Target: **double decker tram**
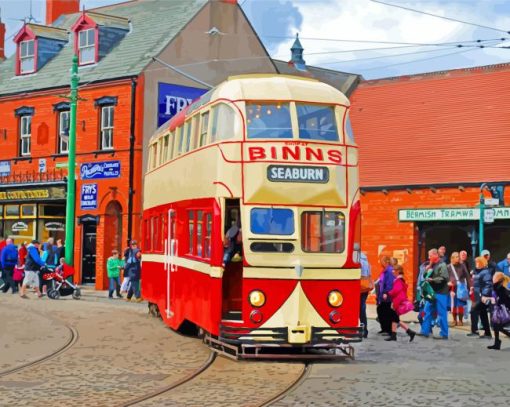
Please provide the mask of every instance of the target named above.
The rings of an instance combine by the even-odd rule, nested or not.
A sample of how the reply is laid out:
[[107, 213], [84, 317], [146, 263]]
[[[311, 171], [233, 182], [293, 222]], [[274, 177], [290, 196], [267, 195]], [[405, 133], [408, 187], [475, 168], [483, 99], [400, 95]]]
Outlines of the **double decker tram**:
[[358, 175], [358, 150], [353, 140], [348, 117], [349, 101], [342, 93], [330, 86], [315, 80], [281, 75], [247, 75], [230, 78], [201, 97], [157, 131], [150, 141], [149, 162], [144, 185], [142, 290], [152, 313], [158, 314], [168, 326], [176, 330], [196, 328], [209, 346], [241, 358], [322, 355], [329, 357], [338, 354], [353, 356], [352, 342], [361, 341], [362, 330], [359, 324], [360, 270], [359, 259], [361, 222]]

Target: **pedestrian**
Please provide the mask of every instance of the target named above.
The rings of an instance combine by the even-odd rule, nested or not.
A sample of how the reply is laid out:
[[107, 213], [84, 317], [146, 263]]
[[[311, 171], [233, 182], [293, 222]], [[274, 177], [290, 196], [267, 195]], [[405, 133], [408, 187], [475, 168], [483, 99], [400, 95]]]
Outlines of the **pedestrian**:
[[[57, 256], [56, 249], [53, 245], [53, 240], [54, 239], [50, 238], [44, 247], [43, 252], [41, 258], [46, 265], [49, 273], [53, 272], [56, 268], [58, 264], [58, 260]], [[51, 281], [45, 279], [44, 276], [45, 273], [41, 273], [40, 278], [40, 288], [43, 294], [46, 295], [48, 290], [48, 286], [53, 284], [49, 282]]]
[[494, 296], [490, 298], [491, 303], [494, 304], [493, 321], [493, 325], [495, 341], [493, 345], [486, 347], [489, 349], [496, 350], [500, 350], [501, 346], [501, 341], [499, 337], [500, 332], [502, 332], [508, 337], [510, 337], [510, 290], [507, 288], [510, 281], [510, 277], [501, 272], [496, 272], [493, 279]]
[[465, 308], [467, 306], [467, 302], [469, 298], [469, 272], [464, 264], [460, 262], [460, 253], [456, 252], [452, 252], [450, 259], [450, 263], [448, 266], [449, 280], [448, 285], [450, 289], [451, 310], [454, 321], [453, 326], [462, 326]]
[[424, 283], [429, 283], [433, 291], [434, 299], [426, 301], [424, 312], [424, 317], [421, 329], [420, 336], [428, 337], [432, 332], [432, 324], [434, 317], [434, 313], [437, 313], [437, 318], [440, 329], [439, 336], [434, 335], [433, 339], [441, 339], [448, 340], [448, 334], [447, 307], [449, 287], [448, 286], [449, 277], [446, 264], [441, 260], [437, 249], [432, 249], [428, 251], [429, 259], [429, 264], [426, 269], [427, 273], [426, 278]]
[[505, 259], [504, 259], [497, 263], [497, 267], [500, 271], [504, 273], [504, 275], [509, 276], [510, 278], [510, 253], [508, 253]]
[[392, 289], [388, 293], [389, 296], [392, 302], [392, 306], [390, 315], [392, 324], [390, 337], [385, 339], [385, 341], [397, 341], [397, 328], [400, 327], [405, 330], [405, 331], [409, 337], [409, 341], [412, 342], [416, 334], [409, 326], [400, 320], [400, 316], [412, 311], [414, 307], [407, 297], [408, 286], [404, 279], [404, 271], [402, 265], [396, 265], [393, 269], [394, 280]]
[[27, 248], [27, 255], [25, 265], [25, 275], [22, 286], [20, 292], [20, 297], [26, 299], [28, 298], [25, 293], [27, 285], [36, 289], [35, 290], [39, 298], [43, 297], [39, 288], [39, 270], [46, 265], [45, 264], [39, 255], [39, 241], [33, 240]]
[[443, 244], [443, 246], [441, 246], [437, 249], [440, 260], [446, 264], [447, 264], [448, 260], [447, 256], [446, 255], [446, 248]]
[[460, 263], [465, 265], [466, 268], [469, 272], [470, 268], [470, 263], [469, 263], [467, 251], [463, 250], [459, 252], [460, 259]]
[[19, 264], [20, 266], [24, 266], [25, 264], [26, 257], [28, 253], [27, 247], [28, 243], [27, 241], [24, 241], [21, 245], [18, 251]]
[[[0, 291], [1, 289], [2, 291], [6, 284], [4, 280], [5, 278], [5, 276], [3, 274], [1, 262], [0, 263]], [[3, 250], [3, 249], [6, 245], [6, 242], [4, 237], [2, 236], [0, 236], [0, 257], [1, 259], [1, 254]]]
[[135, 240], [130, 241], [130, 247], [126, 249], [124, 254], [125, 272], [129, 278], [130, 286], [127, 295], [126, 301], [130, 301], [134, 294], [136, 302], [141, 302], [142, 300], [140, 293], [141, 264], [141, 252]]
[[397, 258], [391, 257], [390, 260], [390, 264], [392, 268], [393, 268], [399, 264]]
[[56, 242], [57, 247], [56, 248], [57, 260], [59, 263], [61, 258], [65, 258], [65, 248], [62, 239], [58, 238]]
[[382, 256], [380, 262], [382, 269], [378, 280], [377, 301], [377, 314], [381, 330], [377, 333], [385, 335], [391, 335], [391, 299], [388, 294], [391, 289], [392, 290], [394, 277], [392, 271], [394, 270], [390, 264], [390, 258], [387, 256]]
[[3, 273], [4, 286], [1, 290], [5, 293], [11, 288], [13, 294], [17, 293], [17, 286], [13, 279], [14, 269], [17, 264], [18, 260], [18, 251], [11, 238], [5, 240], [6, 244], [1, 252], [0, 256]]
[[[497, 270], [498, 272], [498, 266], [495, 262], [491, 260], [491, 255], [489, 250], [485, 249], [486, 250], [482, 250], [481, 255], [483, 257], [487, 260], [487, 267], [489, 270], [492, 278], [494, 275]], [[499, 271], [503, 271], [501, 270], [499, 270]]]
[[124, 261], [119, 258], [119, 253], [115, 248], [112, 252], [112, 256], [107, 260], [107, 273], [109, 280], [109, 298], [113, 298], [113, 293], [115, 289], [117, 298], [124, 298], [120, 293], [120, 271], [124, 266]]
[[427, 274], [426, 269], [429, 264], [428, 260], [424, 261], [419, 267], [419, 269], [416, 287], [415, 310], [418, 314], [418, 320], [420, 324], [422, 324], [424, 315], [425, 299], [424, 294], [422, 291], [422, 285], [425, 280], [425, 275]]
[[[475, 267], [471, 291], [474, 295], [474, 304], [471, 309], [471, 332], [466, 336], [484, 338], [488, 339], [492, 338], [488, 316], [489, 308], [488, 308], [490, 301], [484, 300], [484, 298], [491, 297], [493, 288], [492, 283], [492, 276], [488, 266], [487, 258], [480, 256], [475, 259]], [[478, 323], [480, 319], [484, 332], [483, 336], [478, 334]]]
[[363, 337], [368, 338], [367, 316], [366, 311], [366, 303], [369, 292], [374, 288], [374, 285], [371, 274], [371, 269], [366, 253], [361, 252], [360, 259], [361, 270], [360, 289], [360, 322], [363, 326]]

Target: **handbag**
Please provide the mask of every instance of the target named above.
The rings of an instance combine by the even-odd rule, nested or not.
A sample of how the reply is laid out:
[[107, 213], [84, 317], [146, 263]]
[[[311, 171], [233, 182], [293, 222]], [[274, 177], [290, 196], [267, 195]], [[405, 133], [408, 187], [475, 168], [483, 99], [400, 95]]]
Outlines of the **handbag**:
[[407, 300], [403, 300], [398, 306], [396, 311], [399, 316], [403, 315], [409, 312], [414, 310], [414, 304]]
[[508, 310], [504, 305], [496, 304], [493, 308], [492, 319], [492, 323], [495, 324], [501, 325], [505, 325], [510, 323], [510, 314]]
[[450, 264], [450, 266], [454, 275], [456, 282], [456, 293], [457, 299], [463, 301], [467, 301], [469, 298], [469, 293], [467, 288], [467, 284], [459, 280], [458, 275], [453, 264]]

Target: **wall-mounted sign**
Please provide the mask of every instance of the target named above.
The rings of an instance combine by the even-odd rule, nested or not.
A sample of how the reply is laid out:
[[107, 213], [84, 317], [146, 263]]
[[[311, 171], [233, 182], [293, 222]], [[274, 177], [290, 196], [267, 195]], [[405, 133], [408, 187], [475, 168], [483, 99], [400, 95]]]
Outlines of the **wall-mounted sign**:
[[14, 223], [11, 228], [11, 231], [14, 232], [23, 232], [28, 231], [29, 227], [27, 226], [29, 225], [24, 222], [21, 221]]
[[164, 83], [158, 83], [158, 127], [162, 125], [193, 102], [196, 99], [208, 91], [204, 89], [183, 86]]
[[315, 183], [327, 183], [329, 180], [329, 171], [327, 167], [305, 166], [270, 165], [267, 169], [267, 179], [274, 182], [292, 182]]
[[[441, 209], [400, 209], [398, 215], [400, 221], [423, 222], [434, 221], [472, 221], [480, 219], [480, 212], [479, 208], [445, 208]], [[501, 207], [497, 208], [492, 208], [493, 212], [493, 219], [510, 219], [510, 207]], [[486, 216], [487, 210], [484, 210], [484, 217]]]
[[46, 222], [44, 225], [46, 231], [64, 231], [65, 229], [65, 225], [61, 222]]
[[98, 184], [82, 184], [81, 189], [80, 207], [82, 210], [91, 209], [97, 209], [98, 203], [97, 205], [98, 199]]
[[484, 223], [494, 223], [495, 217], [495, 211], [493, 208], [489, 208], [484, 210]]
[[46, 173], [47, 171], [47, 166], [46, 159], [42, 158], [38, 160], [39, 167], [38, 165], [39, 171], [39, 173]]
[[0, 161], [0, 176], [6, 176], [10, 175], [11, 171], [11, 166], [10, 161]]
[[9, 188], [0, 190], [0, 202], [21, 201], [40, 201], [57, 200], [61, 200], [65, 199], [65, 186], [53, 186], [51, 187], [45, 187], [47, 188], [40, 187], [31, 189], [25, 188], [21, 189]]
[[83, 163], [80, 168], [81, 180], [95, 179], [119, 178], [121, 170], [120, 161], [107, 161], [105, 162]]

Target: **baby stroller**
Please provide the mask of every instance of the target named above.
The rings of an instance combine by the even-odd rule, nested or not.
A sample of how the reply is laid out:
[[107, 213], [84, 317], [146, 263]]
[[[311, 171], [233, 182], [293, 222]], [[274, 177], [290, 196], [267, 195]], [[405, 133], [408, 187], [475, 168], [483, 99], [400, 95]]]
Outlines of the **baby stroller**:
[[67, 280], [67, 278], [73, 276], [74, 272], [72, 267], [66, 266], [58, 267], [54, 270], [48, 268], [42, 271], [42, 278], [49, 282], [47, 294], [48, 298], [57, 300], [62, 296], [72, 295], [73, 299], [77, 300], [81, 298], [81, 291], [79, 287]]

